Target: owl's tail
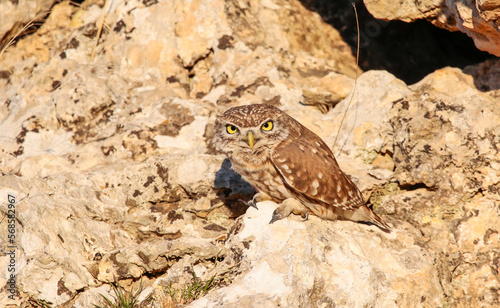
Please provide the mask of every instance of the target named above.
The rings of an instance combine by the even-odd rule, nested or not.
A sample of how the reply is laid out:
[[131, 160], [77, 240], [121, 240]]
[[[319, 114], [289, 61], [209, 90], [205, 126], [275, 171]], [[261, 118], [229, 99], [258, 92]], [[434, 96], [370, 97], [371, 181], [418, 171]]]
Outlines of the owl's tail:
[[390, 233], [391, 231], [391, 227], [369, 208], [365, 205], [363, 205], [360, 207], [352, 212], [351, 211], [352, 215], [351, 217], [345, 217], [353, 221], [363, 222], [367, 222], [375, 225], [384, 231]]

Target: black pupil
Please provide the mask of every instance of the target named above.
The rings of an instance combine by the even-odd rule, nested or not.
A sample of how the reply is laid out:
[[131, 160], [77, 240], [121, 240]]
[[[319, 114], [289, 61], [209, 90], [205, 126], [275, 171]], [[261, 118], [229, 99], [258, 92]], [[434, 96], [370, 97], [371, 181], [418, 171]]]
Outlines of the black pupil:
[[264, 128], [269, 128], [269, 122], [268, 122], [264, 124]]
[[235, 131], [236, 129], [236, 127], [234, 126], [232, 126], [230, 127], [231, 131]]

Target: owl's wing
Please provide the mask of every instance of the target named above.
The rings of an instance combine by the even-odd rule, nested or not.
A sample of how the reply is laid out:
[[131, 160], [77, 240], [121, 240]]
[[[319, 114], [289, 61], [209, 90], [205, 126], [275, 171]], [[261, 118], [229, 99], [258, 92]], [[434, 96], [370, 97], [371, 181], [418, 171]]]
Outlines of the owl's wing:
[[271, 159], [275, 167], [283, 178], [286, 184], [298, 193], [303, 195], [301, 199], [306, 199], [313, 202], [324, 203], [348, 210], [356, 209], [365, 203], [361, 193], [354, 183], [347, 177], [339, 167], [332, 152], [320, 137], [307, 129], [303, 130], [301, 138], [295, 138], [286, 141], [276, 147], [271, 155]]

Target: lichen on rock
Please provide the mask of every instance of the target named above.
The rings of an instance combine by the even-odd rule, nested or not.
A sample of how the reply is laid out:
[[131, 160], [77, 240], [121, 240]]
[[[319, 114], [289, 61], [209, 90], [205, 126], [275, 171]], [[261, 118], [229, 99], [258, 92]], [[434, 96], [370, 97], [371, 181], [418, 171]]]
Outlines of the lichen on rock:
[[[498, 63], [495, 59], [465, 69], [443, 68], [410, 86], [384, 70], [361, 73], [349, 48], [337, 31], [298, 1], [112, 1], [105, 14], [105, 25], [97, 46], [95, 60], [90, 60], [105, 1], [88, 0], [78, 6], [68, 2], [54, 3], [49, 16], [29, 35], [22, 36], [0, 56], [0, 212], [8, 214], [8, 195], [16, 197], [16, 298], [12, 301], [7, 290], [9, 255], [0, 254], [0, 302], [29, 308], [30, 303], [46, 303], [56, 307], [88, 307], [113, 294], [109, 281], [131, 290], [142, 281], [141, 306], [156, 307], [173, 302], [165, 288], [181, 290], [196, 281], [215, 283], [192, 307], [224, 307], [287, 306], [301, 307], [360, 306], [386, 307], [429, 306], [497, 306], [499, 301], [499, 154]], [[258, 211], [245, 205], [255, 192], [211, 144], [216, 115], [232, 106], [265, 102], [279, 107], [323, 138], [337, 157], [341, 167], [361, 189], [369, 204], [395, 228], [389, 235], [371, 226], [341, 221], [323, 221], [313, 216], [304, 223], [296, 216], [268, 225], [275, 203], [260, 202]], [[19, 22], [27, 22], [18, 13], [33, 16], [46, 1], [33, 1], [35, 8], [7, 2], [0, 4], [0, 19], [8, 13]], [[0, 220], [0, 245], [9, 247], [7, 219]], [[0, 25], [0, 36], [16, 30], [10, 18]]]

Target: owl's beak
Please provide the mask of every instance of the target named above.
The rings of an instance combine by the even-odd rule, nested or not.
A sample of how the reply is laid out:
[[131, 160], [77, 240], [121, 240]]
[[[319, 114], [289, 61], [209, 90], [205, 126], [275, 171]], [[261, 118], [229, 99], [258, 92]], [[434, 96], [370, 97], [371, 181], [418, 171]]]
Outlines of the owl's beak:
[[248, 143], [251, 149], [252, 147], [253, 149], [255, 138], [254, 140], [254, 136], [252, 132], [250, 131], [248, 134]]

